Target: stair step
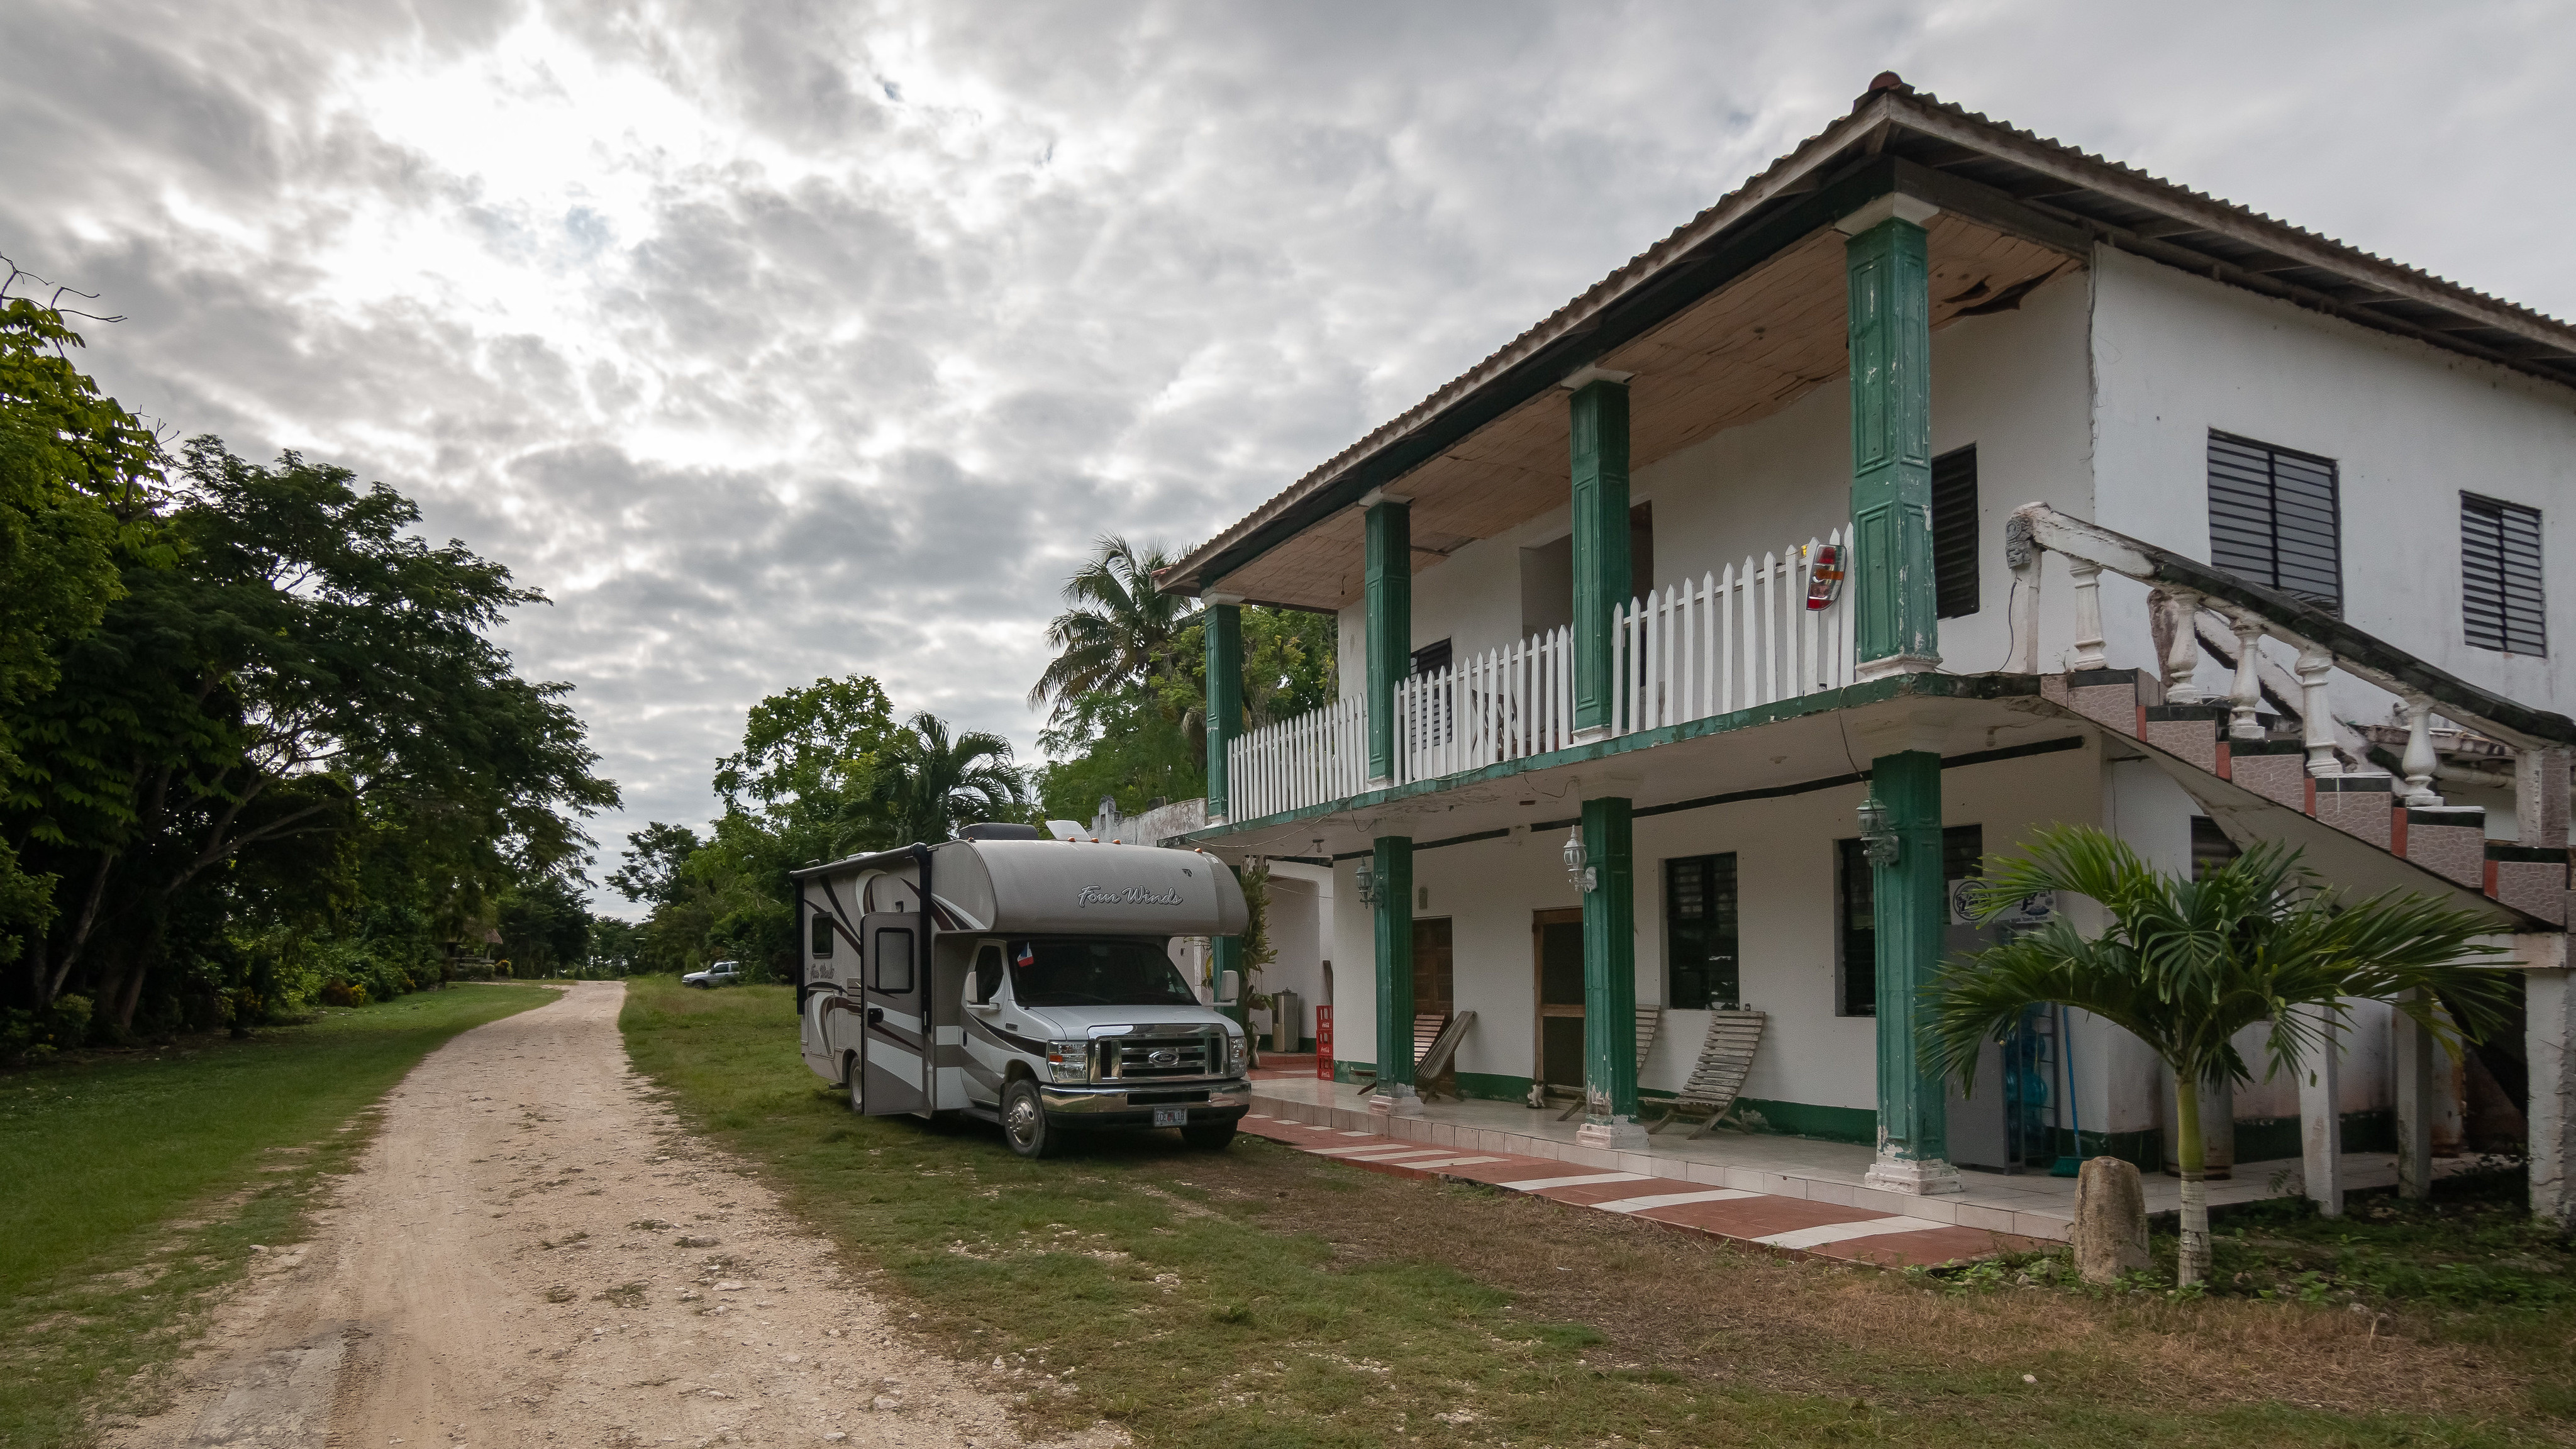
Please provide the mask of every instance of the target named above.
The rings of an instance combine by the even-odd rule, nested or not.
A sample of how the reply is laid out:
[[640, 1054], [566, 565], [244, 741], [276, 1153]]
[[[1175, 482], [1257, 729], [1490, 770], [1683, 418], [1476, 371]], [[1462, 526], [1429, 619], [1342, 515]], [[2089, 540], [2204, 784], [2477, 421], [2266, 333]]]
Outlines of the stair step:
[[2406, 807], [2395, 777], [2380, 771], [2313, 777], [2307, 771], [2307, 747], [2298, 735], [2281, 734], [2278, 716], [2261, 715], [2265, 736], [2252, 740], [2231, 739], [2226, 732], [2233, 715], [2230, 703], [2164, 704], [2160, 680], [2148, 670], [2100, 669], [2043, 677], [2043, 696], [2106, 728], [2118, 731], [2252, 792], [2543, 920], [2565, 926], [2573, 913], [2568, 849], [2487, 840], [2484, 808], [2468, 806]]

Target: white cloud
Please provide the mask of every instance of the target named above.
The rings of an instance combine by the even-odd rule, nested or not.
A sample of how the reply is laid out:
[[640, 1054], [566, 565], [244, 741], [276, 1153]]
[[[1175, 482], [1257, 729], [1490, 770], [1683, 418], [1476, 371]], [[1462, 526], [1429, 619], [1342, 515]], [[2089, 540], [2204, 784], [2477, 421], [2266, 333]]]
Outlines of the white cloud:
[[14, 12], [0, 58], [0, 122], [12, 185], [0, 194], [0, 249], [134, 319], [93, 333], [90, 363], [129, 405], [256, 453], [291, 446], [383, 478], [422, 500], [436, 534], [461, 536], [558, 600], [513, 624], [508, 640], [535, 674], [568, 679], [630, 807], [604, 839], [648, 818], [702, 818], [708, 769], [761, 693], [826, 674], [877, 673], [897, 702], [1033, 740], [1023, 700], [1062, 573], [1105, 530], [1181, 543], [1207, 534], [1498, 345], [1837, 115], [1883, 65], [1952, 100], [2564, 316], [2576, 307], [2559, 255], [2573, 202], [2546, 185], [2571, 12], [2529, 5], [2313, 10], [1972, 3], [1820, 7], [1538, 4], [1083, 5], [462, 4], [379, 9], [210, 2], [190, 7], [41, 4]]

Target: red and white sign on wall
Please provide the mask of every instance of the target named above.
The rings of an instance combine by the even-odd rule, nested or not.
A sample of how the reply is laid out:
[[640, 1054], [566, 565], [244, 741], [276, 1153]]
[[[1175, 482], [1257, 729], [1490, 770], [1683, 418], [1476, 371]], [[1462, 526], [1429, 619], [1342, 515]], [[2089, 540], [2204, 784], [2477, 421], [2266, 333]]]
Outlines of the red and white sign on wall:
[[1334, 1078], [1333, 1008], [1329, 1005], [1318, 1005], [1314, 1008], [1316, 1020], [1316, 1058], [1318, 1079], [1329, 1081]]

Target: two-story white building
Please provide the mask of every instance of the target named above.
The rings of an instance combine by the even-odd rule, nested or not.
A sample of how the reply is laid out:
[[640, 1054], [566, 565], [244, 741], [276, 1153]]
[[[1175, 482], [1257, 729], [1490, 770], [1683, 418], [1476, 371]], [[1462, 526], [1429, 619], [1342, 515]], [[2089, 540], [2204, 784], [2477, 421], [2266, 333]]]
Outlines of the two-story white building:
[[[2539, 1208], [2568, 1214], [2567, 822], [2575, 694], [2560, 574], [2576, 550], [2576, 328], [1932, 99], [1884, 75], [1846, 116], [1470, 370], [1193, 551], [1164, 580], [1211, 607], [1210, 825], [1184, 838], [1214, 851], [1329, 867], [1340, 1077], [1377, 1076], [1376, 1111], [1413, 1116], [1416, 1018], [1472, 1019], [1448, 1064], [1458, 1107], [1574, 1101], [1586, 1148], [1664, 1150], [1640, 1125], [1699, 1068], [1716, 1013], [1754, 1011], [1760, 1038], [1731, 1119], [1754, 1130], [1866, 1147], [1872, 1192], [1955, 1192], [1961, 1165], [2016, 1172], [2082, 1148], [2157, 1165], [2172, 1088], [2146, 1050], [2107, 1024], [2038, 1013], [1971, 1098], [1921, 1072], [1911, 1002], [1948, 952], [1980, 939], [1952, 913], [1955, 884], [2048, 822], [2096, 822], [2176, 872], [2263, 838], [2294, 841], [2340, 887], [2429, 891], [2488, 911], [2523, 963], [2528, 1034], [2448, 1063], [2384, 1009], [2359, 1011], [2332, 1062], [2234, 1094], [2238, 1160], [2306, 1154], [2309, 1190], [2328, 1196], [2348, 1150], [2394, 1152], [2414, 1183], [2463, 1110], [2526, 1112]], [[1246, 602], [1338, 614], [1343, 699], [1313, 716], [1241, 733], [1235, 611]]]

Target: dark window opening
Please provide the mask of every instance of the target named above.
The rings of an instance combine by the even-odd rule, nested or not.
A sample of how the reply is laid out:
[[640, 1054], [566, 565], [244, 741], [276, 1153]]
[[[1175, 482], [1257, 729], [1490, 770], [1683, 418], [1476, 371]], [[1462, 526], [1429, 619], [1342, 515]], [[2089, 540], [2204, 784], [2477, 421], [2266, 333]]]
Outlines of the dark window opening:
[[2329, 612], [2340, 613], [2339, 481], [2336, 461], [2212, 431], [2208, 443], [2209, 507], [2212, 564], [2249, 581], [2282, 591]]
[[[1836, 898], [1840, 981], [1837, 1014], [1849, 1016], [1874, 1016], [1877, 996], [1873, 870], [1857, 837], [1837, 841]], [[1943, 882], [1982, 877], [1982, 826], [1973, 824], [1945, 828], [1942, 835]]]
[[828, 958], [835, 954], [832, 929], [833, 921], [829, 915], [818, 912], [811, 919], [811, 931], [810, 954], [818, 958]]
[[2538, 656], [2547, 653], [2541, 545], [2541, 514], [2537, 509], [2465, 493], [2461, 495], [2465, 635], [2471, 647]]
[[1737, 855], [1731, 852], [1665, 861], [1665, 936], [1667, 959], [1667, 1007], [1679, 1009], [1732, 1008], [1741, 1001], [1738, 947]]
[[2223, 867], [2241, 854], [2241, 850], [2213, 818], [2196, 815], [2191, 818], [2191, 846], [2192, 878], [2196, 881], [2205, 880], [2211, 872]]
[[1185, 982], [1161, 943], [1148, 940], [1040, 939], [1012, 941], [1008, 949], [1014, 998], [1021, 1007], [1197, 1005], [1197, 993]]
[[1933, 459], [1931, 480], [1932, 546], [1938, 616], [1944, 619], [1976, 614], [1980, 609], [1978, 484], [1976, 447], [1971, 445]]
[[988, 943], [979, 948], [974, 967], [974, 1000], [980, 1003], [993, 1002], [1001, 985], [1004, 969], [1003, 951], [1001, 945]]
[[1434, 674], [1449, 667], [1452, 660], [1452, 641], [1446, 638], [1413, 650], [1410, 657], [1409, 674], [1417, 676]]
[[908, 993], [913, 989], [914, 971], [914, 950], [913, 933], [910, 929], [890, 928], [875, 932], [873, 990], [894, 994]]

